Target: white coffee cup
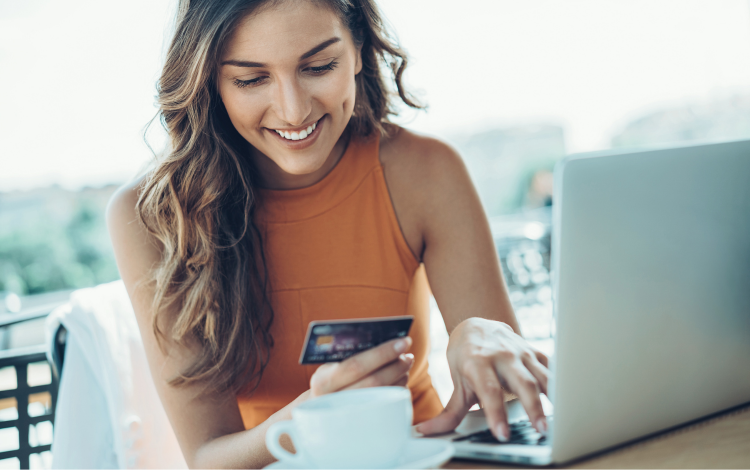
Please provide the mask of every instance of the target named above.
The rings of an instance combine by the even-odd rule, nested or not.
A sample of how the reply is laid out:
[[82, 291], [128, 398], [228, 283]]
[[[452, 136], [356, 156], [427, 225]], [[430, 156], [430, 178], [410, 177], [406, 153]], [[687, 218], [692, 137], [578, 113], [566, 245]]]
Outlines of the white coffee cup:
[[[276, 422], [269, 428], [266, 435], [266, 445], [271, 454], [279, 460], [301, 467], [336, 468], [386, 468], [396, 466], [402, 457], [411, 438], [411, 428], [413, 411], [410, 391], [403, 387], [373, 387], [332, 393], [315, 398], [303, 403], [292, 410], [292, 420]], [[297, 452], [293, 454], [281, 447], [278, 440], [283, 433], [289, 435]]]

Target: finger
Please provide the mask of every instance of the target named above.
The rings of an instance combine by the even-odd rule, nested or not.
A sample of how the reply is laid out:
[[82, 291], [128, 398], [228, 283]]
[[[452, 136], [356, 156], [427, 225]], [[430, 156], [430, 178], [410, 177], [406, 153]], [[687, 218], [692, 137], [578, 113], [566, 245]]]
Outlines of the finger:
[[344, 388], [345, 390], [383, 386], [389, 386], [399, 381], [407, 375], [414, 362], [414, 356], [411, 354], [402, 354], [398, 359], [376, 371], [364, 378]]
[[407, 374], [400, 379], [392, 385], [394, 386], [398, 386], [407, 387], [409, 376], [408, 372]]
[[466, 367], [464, 372], [466, 379], [476, 395], [483, 409], [489, 428], [494, 436], [500, 441], [504, 442], [508, 441], [510, 434], [504, 402], [503, 390], [494, 366], [491, 362], [484, 362], [470, 367]]
[[527, 357], [522, 359], [524, 365], [534, 377], [537, 381], [541, 392], [547, 394], [548, 389], [549, 371], [546, 366], [541, 363], [534, 357]]
[[[469, 400], [458, 386], [454, 391], [444, 410], [436, 417], [422, 423], [416, 428], [417, 432], [421, 433], [425, 435], [439, 434], [451, 431], [455, 429], [466, 415], [471, 407], [476, 403], [476, 400]], [[471, 398], [474, 398], [472, 394]]]
[[310, 386], [316, 396], [340, 390], [356, 382], [389, 363], [395, 360], [411, 346], [412, 341], [409, 336], [389, 341], [369, 350], [357, 354], [339, 363], [330, 363], [318, 368], [311, 378]]
[[538, 382], [520, 360], [511, 365], [501, 364], [498, 369], [507, 382], [512, 391], [516, 393], [529, 417], [530, 421], [537, 431], [546, 435], [547, 431], [547, 424], [543, 409], [539, 395], [540, 391]]
[[532, 347], [533, 348], [531, 348], [537, 361], [542, 364], [545, 368], [549, 368], [549, 360], [546, 354]]
[[326, 363], [317, 368], [310, 379], [310, 391], [312, 396], [318, 396], [332, 392], [334, 390], [330, 390], [330, 377], [335, 373], [332, 371], [338, 367], [338, 363]]

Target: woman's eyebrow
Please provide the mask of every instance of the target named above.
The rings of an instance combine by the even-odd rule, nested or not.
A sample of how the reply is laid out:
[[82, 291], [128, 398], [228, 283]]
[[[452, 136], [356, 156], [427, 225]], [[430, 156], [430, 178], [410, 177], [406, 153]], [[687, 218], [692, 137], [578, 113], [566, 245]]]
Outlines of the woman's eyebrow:
[[333, 37], [325, 41], [314, 47], [307, 52], [302, 55], [299, 60], [303, 60], [308, 58], [325, 49], [331, 45], [341, 41], [341, 38], [337, 37]]
[[[341, 37], [334, 37], [325, 41], [314, 47], [300, 56], [299, 60], [303, 60], [308, 58], [327, 48], [328, 47], [333, 44], [341, 41]], [[235, 60], [226, 60], [221, 63], [221, 65], [231, 65], [239, 67], [258, 68], [266, 67], [266, 64], [255, 62]]]

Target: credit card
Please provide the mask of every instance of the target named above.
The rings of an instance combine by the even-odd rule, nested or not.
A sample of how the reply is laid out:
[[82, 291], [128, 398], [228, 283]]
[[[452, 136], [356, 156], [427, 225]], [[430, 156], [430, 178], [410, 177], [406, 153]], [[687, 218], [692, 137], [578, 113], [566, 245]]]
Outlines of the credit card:
[[341, 361], [357, 353], [370, 349], [390, 340], [401, 337], [407, 336], [414, 317], [409, 316], [322, 321], [310, 322], [300, 358], [300, 364], [316, 364]]

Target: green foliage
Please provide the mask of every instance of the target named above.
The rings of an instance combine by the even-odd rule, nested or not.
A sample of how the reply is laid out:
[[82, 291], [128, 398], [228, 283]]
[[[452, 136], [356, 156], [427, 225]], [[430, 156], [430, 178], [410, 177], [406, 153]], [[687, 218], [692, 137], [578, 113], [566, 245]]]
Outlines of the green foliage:
[[0, 235], [0, 291], [9, 291], [24, 295], [36, 294], [52, 291], [88, 287], [115, 280], [119, 277], [105, 224], [103, 204], [84, 200], [76, 201], [71, 217], [66, 220], [51, 216], [47, 211], [41, 210], [32, 217], [31, 221], [11, 228], [4, 227]]

